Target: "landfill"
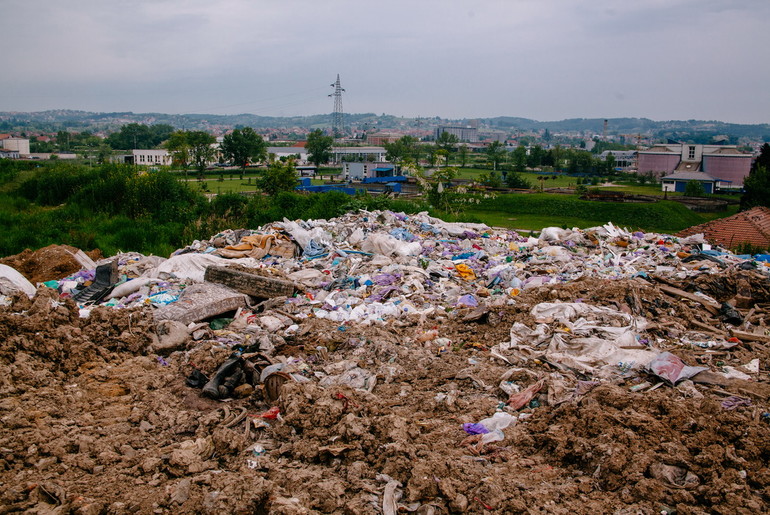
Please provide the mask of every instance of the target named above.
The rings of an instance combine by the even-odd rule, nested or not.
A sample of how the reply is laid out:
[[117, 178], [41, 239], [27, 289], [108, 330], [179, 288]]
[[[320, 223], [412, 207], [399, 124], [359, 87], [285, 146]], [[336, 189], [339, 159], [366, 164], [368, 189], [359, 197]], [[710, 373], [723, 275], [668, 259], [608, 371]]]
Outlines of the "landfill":
[[190, 244], [166, 258], [132, 252], [107, 257], [60, 245], [0, 259], [0, 505], [3, 513], [419, 513], [761, 513], [770, 507], [770, 395], [769, 360], [770, 259], [765, 255], [738, 255], [708, 244], [700, 234], [686, 238], [632, 231], [609, 224], [588, 229], [546, 228], [534, 236], [474, 223], [449, 223], [426, 214], [360, 211], [329, 220], [284, 220], [253, 229], [231, 229]]

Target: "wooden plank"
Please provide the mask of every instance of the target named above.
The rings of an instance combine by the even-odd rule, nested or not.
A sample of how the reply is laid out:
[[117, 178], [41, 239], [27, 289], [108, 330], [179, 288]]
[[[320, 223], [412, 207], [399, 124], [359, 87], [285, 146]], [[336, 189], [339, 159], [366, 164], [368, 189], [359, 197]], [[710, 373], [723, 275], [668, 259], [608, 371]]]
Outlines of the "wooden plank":
[[699, 321], [694, 319], [689, 320], [689, 322], [694, 325], [701, 329], [715, 334], [724, 335], [725, 331], [719, 329], [708, 324]]
[[709, 312], [715, 315], [719, 313], [720, 306], [703, 298], [680, 289], [665, 285], [658, 285], [658, 288], [665, 293], [699, 303], [705, 307]]
[[291, 296], [294, 291], [294, 284], [288, 281], [254, 274], [230, 268], [215, 266], [210, 266], [206, 269], [204, 277], [205, 281], [222, 284], [231, 288], [238, 292], [243, 293], [259, 298], [271, 298], [285, 296]]
[[743, 341], [748, 341], [770, 343], [770, 336], [750, 333], [733, 329], [732, 328], [729, 332], [731, 336], [735, 337]]

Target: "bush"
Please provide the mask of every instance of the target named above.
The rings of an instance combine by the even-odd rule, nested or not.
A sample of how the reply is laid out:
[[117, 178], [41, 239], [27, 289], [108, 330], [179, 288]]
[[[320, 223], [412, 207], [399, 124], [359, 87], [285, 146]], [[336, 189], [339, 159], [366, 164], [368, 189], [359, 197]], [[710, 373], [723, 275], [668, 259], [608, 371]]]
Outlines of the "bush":
[[705, 196], [705, 190], [703, 185], [700, 181], [691, 180], [687, 182], [683, 195], [691, 197], [700, 197]]
[[509, 188], [526, 189], [532, 189], [532, 184], [520, 174], [512, 171], [507, 173], [506, 180], [506, 184]]

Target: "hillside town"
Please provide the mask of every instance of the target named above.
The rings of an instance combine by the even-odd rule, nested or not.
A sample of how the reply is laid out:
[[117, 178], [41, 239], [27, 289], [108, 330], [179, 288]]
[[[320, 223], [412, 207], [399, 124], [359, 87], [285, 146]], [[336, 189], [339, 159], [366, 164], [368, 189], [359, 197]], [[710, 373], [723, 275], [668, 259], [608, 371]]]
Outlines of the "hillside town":
[[[336, 136], [327, 164], [341, 168], [344, 163], [378, 163], [382, 165], [368, 168], [380, 171], [354, 175], [353, 180], [399, 174], [385, 145], [394, 144], [404, 137], [411, 138], [425, 150], [424, 165], [431, 165], [438, 141], [443, 133], [452, 137], [450, 151], [478, 155], [485, 154], [493, 142], [510, 155], [521, 146], [529, 157], [537, 145], [537, 151], [559, 149], [590, 153], [598, 148], [604, 149], [594, 155], [605, 162], [609, 161], [616, 171], [645, 175], [657, 179], [664, 191], [683, 192], [688, 181], [699, 181], [707, 194], [719, 191], [740, 191], [763, 142], [761, 138], [714, 133], [704, 138], [702, 126], [683, 141], [661, 138], [662, 130], [631, 134], [608, 127], [608, 120], [603, 120], [601, 131], [573, 130], [552, 133], [549, 129], [533, 130], [496, 128], [495, 121], [467, 120], [463, 123], [448, 124], [443, 120], [399, 120], [392, 117], [365, 117], [356, 123], [338, 128], [327, 126], [326, 133]], [[137, 147], [126, 149], [116, 148], [109, 138], [111, 133], [102, 129], [77, 133], [68, 131], [48, 132], [18, 131], [0, 134], [0, 157], [15, 159], [109, 160], [145, 167], [173, 167], [179, 164], [165, 141], [152, 148]], [[260, 128], [255, 131], [268, 143], [267, 154], [277, 159], [293, 158], [299, 167], [311, 166], [305, 144], [310, 129], [301, 127], [281, 127], [282, 123], [276, 122], [277, 126]], [[216, 125], [206, 124], [206, 132], [215, 138], [210, 145], [213, 151], [204, 162], [208, 168], [229, 164], [221, 151], [221, 142], [234, 130], [221, 123]], [[1, 113], [0, 118], [8, 128], [23, 118], [20, 113]], [[147, 127], [158, 121], [156, 117], [143, 117]], [[110, 124], [126, 122], [131, 118], [110, 118]], [[121, 126], [121, 130], [138, 124], [132, 122]], [[550, 169], [558, 171], [561, 167], [557, 164]], [[60, 124], [66, 125], [66, 116]]]

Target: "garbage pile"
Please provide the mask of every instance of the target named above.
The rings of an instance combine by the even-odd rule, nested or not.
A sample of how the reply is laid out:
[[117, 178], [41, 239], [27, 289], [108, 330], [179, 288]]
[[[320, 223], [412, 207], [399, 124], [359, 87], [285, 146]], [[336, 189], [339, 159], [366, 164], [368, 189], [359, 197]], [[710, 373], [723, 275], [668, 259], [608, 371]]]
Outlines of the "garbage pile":
[[[4, 393], [44, 387], [17, 357], [34, 368], [57, 355], [68, 375], [54, 378], [77, 392], [92, 380], [120, 383], [115, 400], [134, 406], [120, 435], [134, 427], [157, 441], [133, 442], [147, 457], [114, 461], [92, 452], [90, 471], [136, 477], [138, 487], [162, 489], [154, 506], [129, 501], [126, 493], [93, 486], [93, 504], [109, 511], [233, 511], [257, 508], [288, 513], [351, 511], [370, 513], [517, 512], [548, 502], [561, 506], [664, 511], [693, 505], [754, 509], [770, 501], [770, 479], [762, 462], [768, 447], [759, 436], [768, 424], [768, 333], [765, 320], [770, 300], [768, 256], [739, 256], [709, 245], [698, 235], [686, 238], [627, 231], [611, 224], [586, 230], [546, 228], [536, 238], [479, 224], [445, 222], [422, 213], [361, 212], [330, 220], [281, 221], [255, 229], [228, 230], [175, 251], [168, 259], [131, 252], [93, 262], [93, 267], [33, 285], [13, 268], [0, 265], [0, 307], [10, 337], [0, 355], [11, 372]], [[45, 354], [36, 350], [30, 325], [17, 325], [19, 313], [55, 313], [72, 331], [56, 330]], [[38, 481], [34, 495], [18, 492], [18, 506], [67, 505], [67, 496]], [[4, 481], [24, 459], [6, 438]], [[67, 457], [51, 454], [58, 459], [37, 472], [49, 479], [69, 469]], [[110, 355], [79, 338], [97, 338], [103, 326]], [[86, 420], [74, 424], [80, 439], [95, 426]], [[0, 407], [11, 421], [22, 407], [7, 403]], [[115, 377], [120, 362], [135, 372]], [[744, 432], [724, 433], [729, 424], [741, 425]], [[58, 401], [82, 406], [76, 395]], [[104, 372], [89, 371], [102, 359]]]

